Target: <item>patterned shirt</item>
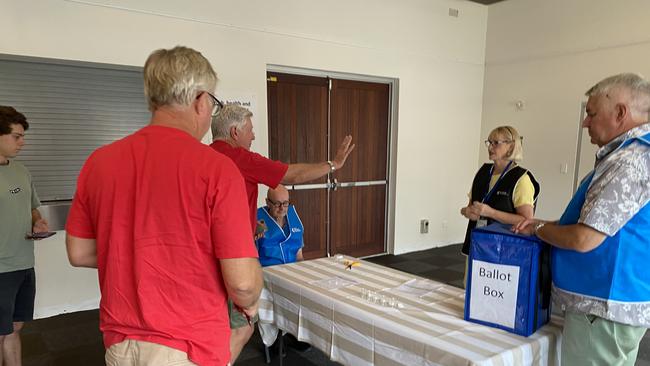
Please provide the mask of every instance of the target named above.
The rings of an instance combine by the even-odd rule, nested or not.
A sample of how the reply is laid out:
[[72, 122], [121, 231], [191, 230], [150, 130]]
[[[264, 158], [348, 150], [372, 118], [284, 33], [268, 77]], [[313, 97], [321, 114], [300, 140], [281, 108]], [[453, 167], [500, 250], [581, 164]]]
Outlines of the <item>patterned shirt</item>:
[[581, 211], [579, 222], [609, 236], [613, 236], [643, 207], [650, 201], [650, 149], [646, 144], [632, 143], [622, 148], [618, 149], [626, 140], [644, 135], [650, 132], [650, 123], [645, 123], [626, 132], [600, 148], [597, 152], [594, 176], [586, 195], [586, 199]]

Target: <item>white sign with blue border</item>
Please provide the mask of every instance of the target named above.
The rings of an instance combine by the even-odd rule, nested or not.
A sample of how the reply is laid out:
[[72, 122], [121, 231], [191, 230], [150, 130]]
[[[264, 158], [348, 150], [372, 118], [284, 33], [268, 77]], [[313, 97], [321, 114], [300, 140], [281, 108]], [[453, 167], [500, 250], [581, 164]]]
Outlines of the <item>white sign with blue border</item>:
[[471, 318], [491, 323], [502, 325], [509, 328], [514, 328], [515, 322], [518, 282], [519, 284], [519, 266], [496, 264], [478, 260], [473, 260], [471, 279], [472, 283], [470, 300]]

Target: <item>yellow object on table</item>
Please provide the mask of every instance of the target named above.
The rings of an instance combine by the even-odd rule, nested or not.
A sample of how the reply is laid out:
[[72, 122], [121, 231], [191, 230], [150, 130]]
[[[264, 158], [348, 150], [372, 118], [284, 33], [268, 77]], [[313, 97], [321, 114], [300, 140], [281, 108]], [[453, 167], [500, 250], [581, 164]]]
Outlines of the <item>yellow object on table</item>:
[[358, 261], [350, 260], [345, 260], [344, 262], [345, 268], [351, 270], [353, 266], [354, 267], [360, 266], [362, 264]]

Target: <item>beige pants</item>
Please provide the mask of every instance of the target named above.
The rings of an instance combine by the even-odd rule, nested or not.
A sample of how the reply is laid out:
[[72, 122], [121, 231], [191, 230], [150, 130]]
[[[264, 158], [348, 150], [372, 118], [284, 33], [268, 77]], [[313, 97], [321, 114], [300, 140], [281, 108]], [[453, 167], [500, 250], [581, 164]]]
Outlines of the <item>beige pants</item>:
[[107, 366], [196, 366], [196, 364], [190, 361], [186, 353], [182, 351], [159, 344], [149, 342], [127, 339], [122, 342], [113, 345], [106, 350], [105, 359]]

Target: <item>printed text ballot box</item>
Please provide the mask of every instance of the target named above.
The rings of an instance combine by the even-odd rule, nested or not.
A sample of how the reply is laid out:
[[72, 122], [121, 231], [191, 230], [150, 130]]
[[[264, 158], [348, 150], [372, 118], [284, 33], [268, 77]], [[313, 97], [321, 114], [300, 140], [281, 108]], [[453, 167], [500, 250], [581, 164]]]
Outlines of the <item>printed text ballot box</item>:
[[[527, 337], [547, 322], [550, 314], [548, 299], [543, 296], [542, 291], [546, 286], [542, 286], [541, 277], [548, 277], [548, 264], [542, 256], [544, 244], [534, 236], [523, 236], [512, 233], [509, 226], [495, 224], [475, 229], [472, 233], [468, 269], [468, 281], [466, 289], [465, 309], [464, 316], [466, 320], [506, 330]], [[542, 276], [541, 269], [545, 270]]]

